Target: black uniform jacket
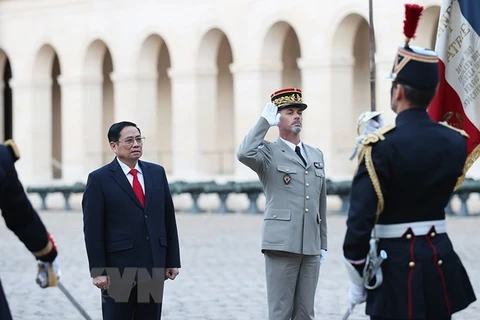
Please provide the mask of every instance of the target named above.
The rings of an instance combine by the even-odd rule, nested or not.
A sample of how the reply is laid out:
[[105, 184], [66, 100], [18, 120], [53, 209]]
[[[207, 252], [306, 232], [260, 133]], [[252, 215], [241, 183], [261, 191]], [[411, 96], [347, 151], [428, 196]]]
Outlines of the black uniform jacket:
[[[384, 209], [379, 218], [378, 224], [395, 224], [439, 220], [445, 219], [445, 209], [450, 199], [458, 178], [462, 175], [467, 156], [466, 138], [457, 130], [432, 121], [424, 109], [409, 109], [398, 114], [395, 127], [384, 134], [384, 140], [380, 140], [372, 145], [372, 159], [384, 199]], [[379, 288], [368, 291], [366, 313], [371, 316], [400, 319], [430, 319], [447, 316], [465, 308], [476, 299], [469, 278], [446, 233], [439, 233], [432, 229], [427, 234], [415, 236], [407, 227], [404, 235], [398, 238], [382, 238], [379, 242], [379, 250], [384, 249], [389, 256], [382, 265], [383, 283]], [[376, 216], [378, 199], [363, 158], [353, 179], [347, 225], [347, 230], [343, 247], [345, 257], [351, 261], [360, 261], [368, 255], [369, 243]]]
[[[35, 259], [47, 262], [51, 262], [57, 257], [57, 251], [55, 246], [37, 212], [32, 206], [18, 177], [14, 163], [19, 157], [15, 144], [11, 140], [5, 145], [0, 145], [0, 208], [7, 227], [12, 231], [33, 255], [34, 262]], [[12, 319], [6, 298], [0, 282], [0, 319], [5, 320]], [[9, 246], [5, 242], [2, 246]]]

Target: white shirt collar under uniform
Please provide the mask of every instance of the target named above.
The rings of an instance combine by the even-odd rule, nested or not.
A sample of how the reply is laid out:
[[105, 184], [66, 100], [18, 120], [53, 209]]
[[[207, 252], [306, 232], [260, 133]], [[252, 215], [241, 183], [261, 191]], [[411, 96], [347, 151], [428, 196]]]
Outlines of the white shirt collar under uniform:
[[[300, 151], [305, 160], [308, 163], [306, 152], [302, 141], [300, 141], [298, 145], [300, 147]], [[286, 140], [282, 138], [279, 138], [285, 143], [295, 152], [296, 145], [291, 142]]]

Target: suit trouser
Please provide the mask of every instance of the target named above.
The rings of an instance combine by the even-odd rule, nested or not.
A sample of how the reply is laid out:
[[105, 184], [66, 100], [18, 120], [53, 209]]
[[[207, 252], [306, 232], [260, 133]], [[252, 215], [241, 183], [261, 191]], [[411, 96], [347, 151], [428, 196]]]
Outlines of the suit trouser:
[[[128, 296], [122, 295], [122, 299], [118, 299], [120, 295], [111, 293], [107, 290], [102, 293], [102, 314], [104, 320], [160, 320], [162, 311], [163, 283], [159, 281], [156, 285], [149, 287], [149, 293], [147, 292], [139, 293], [142, 289], [140, 284], [140, 290], [138, 284], [132, 287]], [[155, 299], [151, 296], [155, 294]]]
[[[445, 318], [442, 318], [438, 319], [440, 318], [431, 319], [427, 318], [422, 320], [451, 320], [451, 317], [450, 316]], [[375, 317], [371, 317], [371, 320], [396, 320], [394, 319], [385, 318]]]
[[320, 261], [319, 255], [312, 256], [276, 251], [264, 250], [269, 318], [269, 320], [306, 320], [315, 318], [314, 306], [315, 294], [319, 277]]

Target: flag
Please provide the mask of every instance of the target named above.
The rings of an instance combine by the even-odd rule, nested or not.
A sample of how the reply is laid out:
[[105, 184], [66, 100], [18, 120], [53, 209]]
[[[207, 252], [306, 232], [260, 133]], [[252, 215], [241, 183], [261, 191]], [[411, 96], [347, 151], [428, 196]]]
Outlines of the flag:
[[440, 11], [435, 49], [439, 58], [439, 85], [438, 90], [428, 109], [429, 116], [435, 121], [445, 121], [452, 126], [467, 132], [469, 136], [468, 143], [468, 156], [464, 170], [463, 180], [467, 171], [480, 155], [480, 0], [443, 0]]

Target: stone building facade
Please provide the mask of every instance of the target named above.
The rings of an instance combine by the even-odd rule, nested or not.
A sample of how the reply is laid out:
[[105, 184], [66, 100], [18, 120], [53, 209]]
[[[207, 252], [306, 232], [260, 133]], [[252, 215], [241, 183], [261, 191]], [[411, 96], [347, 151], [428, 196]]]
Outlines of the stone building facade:
[[[105, 134], [113, 121], [128, 120], [138, 123], [145, 138], [145, 159], [165, 165], [171, 180], [249, 180], [257, 177], [236, 160], [235, 153], [243, 137], [259, 118], [271, 92], [283, 87], [301, 87], [309, 107], [305, 112], [303, 139], [324, 151], [327, 175], [333, 179], [351, 178], [356, 164], [348, 159], [354, 149], [357, 115], [370, 109], [368, 0], [315, 1], [255, 0], [192, 1], [122, 0], [0, 0], [0, 97], [0, 139], [13, 137], [19, 146], [22, 156], [17, 165], [22, 180], [27, 184], [84, 182], [89, 172], [113, 159]], [[374, 1], [374, 22], [376, 37], [376, 97], [378, 110], [384, 110], [385, 122], [394, 122], [394, 115], [390, 110], [390, 84], [384, 78], [390, 71], [397, 46], [403, 43], [404, 1]], [[440, 0], [415, 1], [425, 7], [414, 44], [434, 49]], [[278, 131], [272, 128], [266, 138], [274, 139]]]

